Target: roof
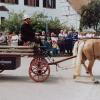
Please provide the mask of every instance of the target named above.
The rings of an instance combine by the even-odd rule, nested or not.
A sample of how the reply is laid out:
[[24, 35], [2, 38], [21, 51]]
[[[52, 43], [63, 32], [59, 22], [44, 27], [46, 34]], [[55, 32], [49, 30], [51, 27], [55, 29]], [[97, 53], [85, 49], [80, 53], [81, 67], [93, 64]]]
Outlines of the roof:
[[83, 5], [87, 5], [88, 4], [90, 0], [68, 0], [69, 2], [76, 11], [79, 11], [80, 9]]
[[0, 11], [10, 11], [4, 6], [0, 6]]

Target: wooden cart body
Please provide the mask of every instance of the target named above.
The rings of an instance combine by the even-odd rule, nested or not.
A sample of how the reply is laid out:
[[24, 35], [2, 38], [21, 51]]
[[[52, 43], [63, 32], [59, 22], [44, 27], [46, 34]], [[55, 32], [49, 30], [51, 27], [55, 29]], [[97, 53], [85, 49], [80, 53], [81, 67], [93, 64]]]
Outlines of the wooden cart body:
[[73, 58], [73, 55], [72, 57], [68, 57], [59, 61], [54, 62], [54, 61], [49, 63], [45, 58], [44, 50], [43, 47], [40, 47], [36, 49], [35, 47], [35, 49], [31, 46], [17, 46], [13, 47], [9, 46], [0, 46], [0, 72], [4, 71], [5, 70], [13, 70], [19, 67], [20, 67], [21, 61], [21, 57], [25, 56], [32, 57], [33, 57], [33, 58], [29, 66], [29, 75], [31, 79], [37, 82], [43, 82], [48, 79], [48, 78], [50, 74], [50, 65], [56, 64], [69, 59]]
[[19, 46], [15, 47], [7, 46], [0, 46], [0, 70], [12, 70], [17, 68], [20, 67], [21, 61], [21, 57], [26, 55], [27, 56], [33, 56], [33, 51], [31, 47]]

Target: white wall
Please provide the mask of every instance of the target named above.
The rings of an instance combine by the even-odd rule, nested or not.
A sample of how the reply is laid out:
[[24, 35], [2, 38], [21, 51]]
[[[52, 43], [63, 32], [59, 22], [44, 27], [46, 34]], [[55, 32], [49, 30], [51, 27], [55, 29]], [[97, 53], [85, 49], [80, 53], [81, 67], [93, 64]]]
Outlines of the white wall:
[[7, 11], [1, 11], [0, 14], [0, 25], [1, 23], [1, 17], [5, 17], [6, 19], [9, 18], [9, 12]]
[[0, 17], [10, 18], [9, 17], [9, 12], [7, 11], [1, 11], [0, 13]]
[[[74, 29], [79, 29], [80, 21], [79, 23], [80, 17], [80, 16], [72, 7], [68, 2], [66, 3], [65, 4], [66, 0], [57, 0], [58, 2], [57, 1], [58, 4], [57, 9], [59, 16], [60, 20], [61, 18], [62, 23], [64, 23], [69, 26], [72, 27], [76, 28]], [[67, 15], [67, 16], [66, 17], [66, 15]]]
[[[37, 7], [24, 6], [24, 0], [19, 0], [19, 5], [13, 4], [8, 4], [0, 3], [0, 5], [3, 5], [7, 7], [8, 10], [9, 8], [9, 11], [19, 12], [26, 11], [24, 12], [30, 15], [31, 15], [35, 12], [39, 12], [37, 13], [42, 12], [45, 14], [49, 16], [49, 18], [52, 17], [58, 17], [62, 23], [66, 24], [66, 25], [75, 27], [75, 29], [78, 29], [79, 27], [79, 21], [80, 17], [76, 12], [70, 5], [67, 1], [66, 3], [66, 0], [56, 0], [57, 5], [56, 3], [56, 9], [49, 9], [43, 8], [43, 0], [40, 0], [40, 5], [41, 6]], [[1, 11], [0, 14], [1, 16]], [[64, 16], [67, 15], [69, 16]]]

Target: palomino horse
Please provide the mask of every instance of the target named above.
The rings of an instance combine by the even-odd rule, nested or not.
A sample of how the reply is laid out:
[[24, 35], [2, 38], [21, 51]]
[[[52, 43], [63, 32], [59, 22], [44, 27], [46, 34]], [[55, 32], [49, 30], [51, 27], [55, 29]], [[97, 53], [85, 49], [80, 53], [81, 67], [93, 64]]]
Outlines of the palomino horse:
[[[76, 57], [74, 62], [74, 66], [75, 70], [74, 68], [74, 74], [73, 78], [78, 78], [76, 77], [80, 76], [80, 72], [81, 64], [83, 64], [85, 68], [87, 73], [89, 74], [91, 79], [92, 79], [93, 82], [95, 79], [93, 75], [92, 70], [94, 62], [96, 59], [100, 60], [100, 39], [88, 39], [86, 40], [81, 40], [76, 42], [73, 49], [73, 55], [77, 55], [77, 57]], [[85, 62], [87, 59], [88, 63], [86, 66]]]

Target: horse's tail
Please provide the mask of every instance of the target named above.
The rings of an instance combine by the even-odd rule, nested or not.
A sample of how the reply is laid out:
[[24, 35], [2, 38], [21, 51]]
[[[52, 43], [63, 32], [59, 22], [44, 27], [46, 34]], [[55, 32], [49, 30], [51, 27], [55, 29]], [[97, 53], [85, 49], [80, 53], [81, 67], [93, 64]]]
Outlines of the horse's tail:
[[84, 41], [79, 41], [75, 43], [73, 50], [73, 55], [77, 55], [77, 56], [74, 60], [74, 76], [80, 76], [81, 64], [82, 56], [82, 52], [84, 45]]

